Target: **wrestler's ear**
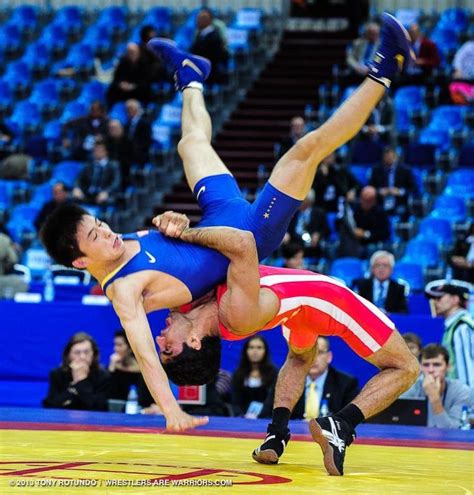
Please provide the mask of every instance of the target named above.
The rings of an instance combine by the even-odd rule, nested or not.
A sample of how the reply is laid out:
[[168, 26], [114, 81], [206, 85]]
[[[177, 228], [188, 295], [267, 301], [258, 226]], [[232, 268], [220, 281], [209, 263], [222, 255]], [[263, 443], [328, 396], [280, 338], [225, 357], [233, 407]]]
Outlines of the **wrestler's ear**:
[[199, 351], [200, 350], [202, 345], [201, 338], [201, 337], [196, 334], [192, 333], [191, 333], [188, 338], [186, 344], [187, 342], [187, 345], [195, 350]]
[[83, 256], [76, 259], [72, 262], [73, 267], [80, 270], [86, 269], [88, 265], [88, 258], [84, 256]]

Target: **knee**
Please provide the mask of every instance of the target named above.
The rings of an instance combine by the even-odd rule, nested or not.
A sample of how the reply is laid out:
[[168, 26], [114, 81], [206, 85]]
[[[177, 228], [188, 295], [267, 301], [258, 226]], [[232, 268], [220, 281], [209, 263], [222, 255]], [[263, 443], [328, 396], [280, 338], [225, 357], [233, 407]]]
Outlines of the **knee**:
[[209, 145], [209, 141], [206, 135], [203, 131], [199, 130], [195, 130], [185, 134], [180, 140], [177, 148], [180, 155], [181, 156], [189, 154], [196, 154], [196, 148], [203, 145]]
[[410, 388], [415, 382], [419, 378], [420, 368], [418, 360], [410, 353], [406, 361], [404, 368], [406, 377], [405, 382], [406, 389]]

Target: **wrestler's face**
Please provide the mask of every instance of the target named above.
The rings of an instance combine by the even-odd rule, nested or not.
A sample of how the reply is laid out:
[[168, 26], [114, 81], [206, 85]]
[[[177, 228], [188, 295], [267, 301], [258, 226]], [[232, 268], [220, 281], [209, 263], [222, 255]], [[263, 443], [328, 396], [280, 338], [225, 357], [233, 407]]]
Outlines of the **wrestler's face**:
[[107, 224], [94, 217], [86, 214], [78, 227], [76, 236], [80, 249], [84, 255], [73, 262], [73, 264], [76, 268], [83, 269], [94, 263], [102, 263], [112, 261], [121, 257], [125, 250], [123, 241], [120, 235], [113, 232]]
[[192, 320], [185, 314], [172, 310], [166, 320], [166, 327], [156, 339], [158, 345], [160, 350], [160, 358], [163, 364], [179, 355], [182, 351], [184, 342], [185, 344], [192, 328]]

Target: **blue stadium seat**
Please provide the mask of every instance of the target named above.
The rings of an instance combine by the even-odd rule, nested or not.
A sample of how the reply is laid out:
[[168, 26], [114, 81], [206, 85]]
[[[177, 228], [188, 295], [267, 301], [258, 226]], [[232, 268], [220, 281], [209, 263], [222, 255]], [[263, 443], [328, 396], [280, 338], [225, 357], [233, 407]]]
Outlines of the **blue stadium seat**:
[[[447, 184], [445, 189], [444, 194], [451, 196], [457, 196], [461, 198], [474, 198], [474, 169], [458, 169], [449, 173]], [[474, 154], [474, 148], [473, 151]]]
[[425, 104], [426, 92], [426, 88], [421, 86], [405, 86], [398, 89], [395, 94], [394, 99], [394, 103], [395, 107], [403, 107], [408, 108], [411, 110], [418, 110], [424, 108]]
[[18, 27], [23, 34], [30, 35], [36, 30], [38, 23], [38, 9], [36, 6], [28, 5], [21, 5], [15, 8], [14, 8], [10, 16], [10, 22]]
[[44, 29], [42, 34], [38, 40], [40, 42], [44, 44], [50, 52], [56, 57], [62, 56], [65, 52], [68, 45], [67, 34], [66, 27], [62, 24], [56, 24], [53, 22]]
[[383, 150], [384, 146], [381, 142], [368, 139], [362, 139], [355, 142], [352, 147], [352, 156], [351, 161], [355, 164], [360, 164], [371, 165], [376, 164], [381, 162], [382, 158]]
[[28, 64], [22, 61], [16, 61], [8, 64], [6, 71], [2, 79], [9, 84], [11, 91], [18, 93], [25, 93], [31, 85], [32, 81], [31, 74]]
[[364, 264], [360, 259], [352, 257], [345, 257], [334, 260], [331, 267], [330, 271], [330, 275], [338, 278], [343, 280], [347, 286], [351, 287], [355, 279], [363, 277], [364, 273]]
[[0, 79], [0, 112], [3, 114], [9, 113], [9, 112], [12, 107], [13, 100], [13, 96], [12, 92], [8, 83]]
[[462, 146], [459, 154], [458, 165], [461, 167], [474, 167], [474, 142], [466, 144]]
[[37, 105], [41, 113], [56, 113], [61, 104], [57, 86], [53, 80], [44, 80], [35, 84], [31, 95], [29, 101]]
[[82, 42], [90, 47], [95, 56], [104, 58], [110, 56], [114, 50], [114, 44], [111, 39], [108, 31], [104, 30], [104, 26], [99, 24], [94, 24], [87, 29], [83, 38]]
[[88, 114], [88, 109], [86, 105], [78, 101], [73, 101], [68, 103], [65, 107], [61, 116], [59, 120], [63, 124], [67, 122], [84, 116]]
[[91, 81], [83, 85], [81, 93], [78, 98], [78, 101], [88, 106], [90, 106], [92, 102], [97, 101], [104, 103], [105, 101], [106, 85], [98, 81]]
[[434, 218], [447, 219], [451, 222], [461, 222], [466, 220], [467, 211], [464, 199], [459, 197], [447, 195], [441, 195], [436, 199], [433, 211], [432, 211], [430, 216]]
[[412, 291], [420, 291], [424, 290], [425, 282], [424, 284], [423, 266], [417, 263], [413, 262], [406, 262], [400, 261], [395, 264], [394, 271], [394, 277], [402, 279], [408, 282]]
[[127, 23], [127, 19], [128, 13], [126, 7], [116, 6], [111, 6], [102, 10], [97, 21], [97, 25], [101, 27], [107, 34], [112, 35], [116, 35], [123, 36], [127, 31], [128, 27]]
[[445, 246], [450, 245], [453, 241], [453, 234], [450, 221], [445, 219], [439, 218], [429, 217], [422, 220], [420, 224], [419, 234], [417, 237], [424, 240], [431, 240], [437, 243]]
[[53, 171], [52, 180], [64, 182], [70, 189], [74, 186], [76, 179], [83, 167], [83, 163], [74, 161], [64, 161], [56, 165]]
[[61, 69], [68, 68], [73, 68], [75, 72], [81, 75], [91, 75], [94, 70], [94, 48], [91, 44], [83, 42], [72, 45], [65, 59], [59, 62], [53, 67], [52, 72], [57, 74]]
[[368, 183], [369, 178], [371, 170], [372, 169], [368, 166], [355, 164], [351, 164], [350, 166], [350, 170], [359, 182], [359, 183], [363, 185], [367, 185]]
[[8, 23], [0, 27], [0, 53], [4, 54], [10, 57], [17, 55], [20, 51], [22, 46], [22, 39], [20, 29], [16, 25]]
[[430, 38], [437, 46], [440, 52], [446, 57], [450, 56], [459, 46], [458, 35], [455, 27], [448, 26], [442, 26], [440, 27], [436, 27], [434, 31], [431, 33]]
[[162, 108], [156, 122], [162, 125], [168, 126], [174, 129], [179, 129], [181, 124], [181, 106], [173, 104], [165, 104]]
[[424, 268], [434, 266], [438, 266], [440, 262], [439, 250], [437, 245], [434, 241], [423, 240], [415, 238], [409, 241], [407, 244], [405, 253], [401, 261], [418, 264]]
[[6, 120], [7, 125], [13, 131], [15, 135], [22, 135], [25, 133], [31, 133], [37, 130], [41, 122], [40, 110], [36, 104], [29, 101], [23, 101], [16, 104], [11, 117]]
[[400, 8], [395, 11], [395, 16], [405, 27], [409, 27], [412, 23], [418, 23], [420, 17], [422, 13], [420, 9], [412, 8]]
[[438, 149], [445, 151], [448, 151], [450, 147], [451, 141], [450, 133], [448, 129], [444, 128], [440, 128], [426, 127], [420, 132], [419, 139], [419, 144], [425, 144], [432, 145]]
[[250, 48], [248, 32], [247, 30], [240, 28], [229, 28], [226, 30], [227, 40], [227, 44], [229, 51], [233, 54], [240, 52], [250, 52]]
[[44, 204], [49, 201], [53, 199], [52, 195], [52, 191], [53, 181], [49, 181], [40, 185], [35, 188], [34, 192], [30, 201], [30, 205], [36, 208], [41, 209]]
[[447, 29], [456, 30], [461, 32], [467, 29], [469, 22], [469, 14], [466, 10], [459, 8], [451, 8], [443, 11], [438, 22], [436, 27], [442, 29]]
[[44, 42], [40, 41], [36, 41], [28, 45], [28, 46], [22, 60], [28, 64], [31, 71], [38, 77], [44, 75], [48, 72], [51, 61], [52, 52], [51, 47]]
[[122, 124], [123, 125], [125, 125], [128, 120], [128, 116], [124, 102], [118, 102], [113, 106], [109, 113], [109, 118], [111, 119], [115, 119], [119, 120]]
[[11, 209], [10, 219], [6, 226], [8, 231], [15, 242], [22, 242], [25, 237], [32, 237], [37, 234], [34, 225], [34, 221], [39, 211], [39, 209], [29, 204], [21, 204]]
[[174, 40], [179, 48], [187, 51], [191, 46], [195, 31], [195, 27], [196, 26], [192, 25], [185, 24], [178, 28], [174, 36]]
[[153, 7], [147, 11], [146, 15], [141, 24], [144, 25], [152, 25], [155, 30], [159, 33], [164, 33], [163, 34], [171, 32], [172, 28], [171, 18], [172, 12], [171, 8], [165, 7]]
[[447, 130], [460, 131], [464, 128], [464, 120], [467, 113], [467, 107], [450, 105], [443, 105], [433, 110], [430, 122], [428, 126], [430, 128]]
[[261, 31], [263, 28], [262, 18], [263, 16], [263, 11], [258, 8], [242, 8], [237, 11], [236, 15], [235, 20], [230, 27], [243, 28], [252, 31]]
[[53, 23], [64, 28], [65, 32], [76, 35], [82, 31], [83, 27], [83, 21], [84, 9], [78, 6], [70, 5], [66, 5], [58, 10], [54, 18]]

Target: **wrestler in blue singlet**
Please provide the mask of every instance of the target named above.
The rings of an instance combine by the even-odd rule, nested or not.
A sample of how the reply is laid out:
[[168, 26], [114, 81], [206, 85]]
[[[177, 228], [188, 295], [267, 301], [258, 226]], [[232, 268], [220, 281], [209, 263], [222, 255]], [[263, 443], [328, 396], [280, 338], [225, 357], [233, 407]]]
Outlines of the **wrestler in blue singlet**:
[[[252, 205], [244, 199], [233, 176], [225, 174], [202, 178], [195, 186], [194, 193], [203, 212], [202, 220], [197, 227], [220, 226], [228, 226], [250, 231], [254, 234], [260, 260], [266, 258], [278, 247], [286, 232], [291, 218], [302, 202], [279, 191], [267, 183]], [[225, 280], [229, 263], [228, 259], [214, 250], [169, 238], [156, 231], [151, 230], [146, 235], [127, 234], [122, 237], [124, 241], [133, 239], [140, 243], [141, 250], [111, 277], [104, 280], [103, 286], [104, 292], [110, 284], [118, 278], [144, 270], [155, 270], [166, 273], [182, 281], [189, 289], [194, 299], [201, 297], [217, 285]]]

